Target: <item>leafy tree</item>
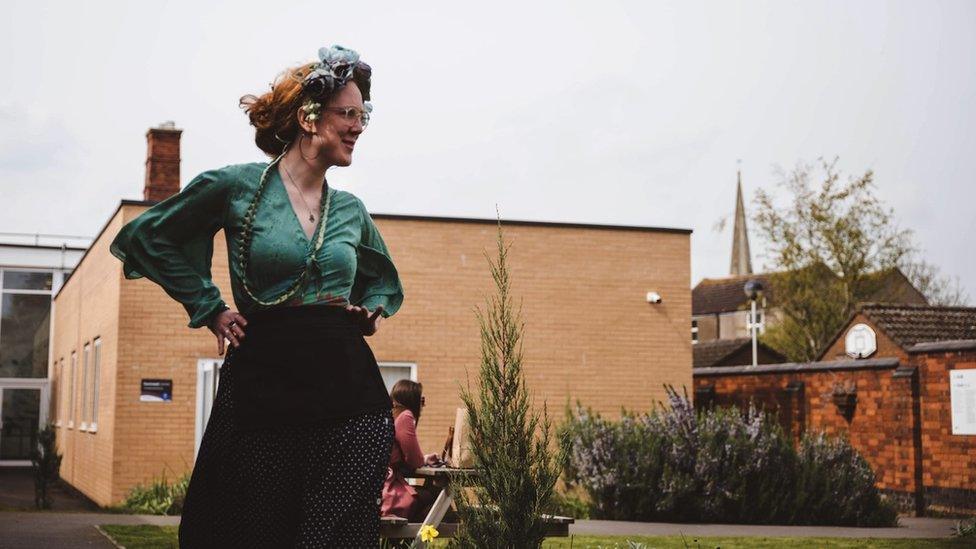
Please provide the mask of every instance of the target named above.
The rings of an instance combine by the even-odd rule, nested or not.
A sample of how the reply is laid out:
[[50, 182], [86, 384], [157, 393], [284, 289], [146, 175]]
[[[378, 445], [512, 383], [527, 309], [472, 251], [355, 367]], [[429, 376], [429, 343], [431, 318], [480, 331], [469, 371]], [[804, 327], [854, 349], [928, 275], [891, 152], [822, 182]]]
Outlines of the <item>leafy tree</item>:
[[859, 302], [865, 301], [878, 294], [885, 277], [875, 276], [906, 264], [913, 251], [910, 232], [896, 226], [892, 211], [873, 194], [873, 174], [870, 170], [859, 176], [842, 179], [836, 168], [836, 159], [830, 162], [820, 159], [817, 165], [799, 164], [790, 174], [781, 174], [780, 184], [790, 196], [790, 203], [782, 208], [776, 205], [772, 195], [761, 189], [757, 191], [755, 220], [767, 244], [772, 270], [771, 282], [780, 321], [766, 331], [765, 341], [792, 360], [801, 361], [815, 360], [822, 349], [842, 326]]
[[[531, 410], [522, 370], [522, 335], [524, 331], [520, 306], [517, 311], [512, 303], [507, 257], [509, 245], [505, 245], [499, 219], [497, 242], [497, 263], [486, 253], [497, 294], [488, 297], [486, 311], [476, 308], [481, 334], [480, 383], [476, 392], [462, 387], [461, 397], [467, 409], [472, 453], [478, 473], [477, 477], [456, 483], [458, 514], [463, 525], [453, 544], [460, 547], [497, 548], [539, 548], [545, 536], [546, 526], [541, 514], [552, 512], [554, 487], [567, 458], [568, 442], [561, 438], [553, 441], [551, 424], [544, 404], [541, 416]], [[463, 484], [476, 486], [470, 493], [463, 488]]]

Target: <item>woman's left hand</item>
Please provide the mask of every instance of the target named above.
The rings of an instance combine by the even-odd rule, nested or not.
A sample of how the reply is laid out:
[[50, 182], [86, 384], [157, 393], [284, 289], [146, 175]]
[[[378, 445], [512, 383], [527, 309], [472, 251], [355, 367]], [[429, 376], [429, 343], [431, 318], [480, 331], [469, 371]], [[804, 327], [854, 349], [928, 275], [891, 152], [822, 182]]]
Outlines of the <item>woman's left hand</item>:
[[376, 333], [382, 318], [381, 313], [383, 310], [383, 305], [378, 305], [372, 313], [365, 307], [351, 305], [347, 305], [346, 310], [360, 326], [364, 336], [370, 336]]

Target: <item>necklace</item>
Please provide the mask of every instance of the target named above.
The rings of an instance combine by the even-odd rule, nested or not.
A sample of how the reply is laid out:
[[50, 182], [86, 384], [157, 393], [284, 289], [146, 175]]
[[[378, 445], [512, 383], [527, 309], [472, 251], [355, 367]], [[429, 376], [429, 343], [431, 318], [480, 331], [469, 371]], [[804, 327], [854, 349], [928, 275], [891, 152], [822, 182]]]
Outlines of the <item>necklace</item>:
[[309, 275], [309, 270], [323, 245], [329, 210], [331, 194], [326, 184], [324, 191], [325, 196], [322, 202], [321, 221], [319, 225], [314, 247], [307, 256], [305, 267], [292, 283], [290, 287], [277, 297], [267, 300], [259, 299], [250, 285], [247, 277], [253, 227], [259, 202], [267, 183], [269, 172], [278, 164], [288, 151], [287, 147], [282, 153], [269, 164], [262, 173], [258, 186], [245, 214], [241, 229], [241, 236], [238, 245], [238, 259], [242, 286], [247, 296], [260, 306], [273, 306], [284, 302], [298, 294]]
[[287, 168], [284, 164], [280, 164], [283, 169], [284, 169], [289, 180], [298, 193], [309, 214], [308, 220], [314, 223], [315, 219], [314, 215], [311, 208], [308, 205], [304, 197], [304, 194], [294, 181], [294, 180]]

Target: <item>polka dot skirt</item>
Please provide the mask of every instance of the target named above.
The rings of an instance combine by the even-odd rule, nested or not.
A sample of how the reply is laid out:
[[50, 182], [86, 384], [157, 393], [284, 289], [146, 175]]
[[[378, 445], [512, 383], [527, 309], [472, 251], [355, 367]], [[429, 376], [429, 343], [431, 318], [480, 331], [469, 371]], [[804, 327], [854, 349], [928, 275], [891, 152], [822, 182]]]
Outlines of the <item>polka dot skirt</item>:
[[379, 543], [379, 500], [393, 442], [393, 423], [388, 408], [318, 425], [287, 425], [270, 429], [248, 430], [236, 428], [234, 414], [234, 372], [231, 351], [221, 369], [219, 387], [190, 481], [179, 531], [180, 548], [247, 547], [377, 547]]

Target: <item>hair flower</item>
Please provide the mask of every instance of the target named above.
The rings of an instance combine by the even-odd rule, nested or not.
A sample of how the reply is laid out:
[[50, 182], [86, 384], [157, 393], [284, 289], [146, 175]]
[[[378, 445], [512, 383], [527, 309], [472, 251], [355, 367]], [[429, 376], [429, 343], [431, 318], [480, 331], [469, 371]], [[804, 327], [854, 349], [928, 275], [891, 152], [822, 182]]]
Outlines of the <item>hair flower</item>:
[[359, 61], [359, 54], [353, 50], [336, 45], [330, 48], [323, 47], [319, 49], [318, 54], [320, 61], [311, 65], [312, 69], [303, 81], [303, 90], [307, 96], [316, 99], [323, 99], [348, 82], [353, 76], [356, 67], [368, 74], [372, 72], [368, 65]]

